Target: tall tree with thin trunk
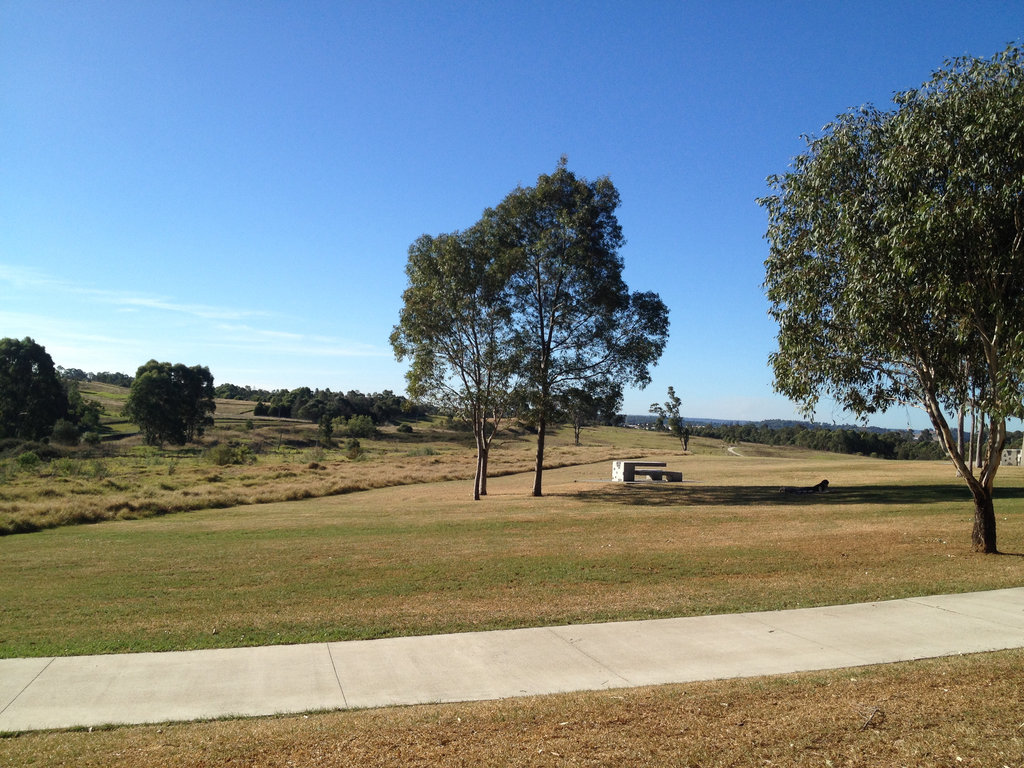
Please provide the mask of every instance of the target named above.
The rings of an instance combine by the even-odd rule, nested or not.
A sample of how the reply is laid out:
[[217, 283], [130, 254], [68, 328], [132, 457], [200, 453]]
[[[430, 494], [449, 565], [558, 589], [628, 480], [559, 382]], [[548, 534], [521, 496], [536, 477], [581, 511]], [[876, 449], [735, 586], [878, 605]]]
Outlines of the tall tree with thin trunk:
[[[860, 415], [904, 404], [916, 404], [927, 413], [946, 452], [971, 491], [975, 508], [971, 545], [976, 551], [998, 552], [992, 488], [1006, 438], [1006, 419], [1024, 414], [1024, 52], [1012, 46], [990, 59], [961, 58], [946, 62], [921, 88], [897, 94], [891, 112], [867, 106], [839, 117], [795, 159], [790, 172], [768, 179], [775, 193], [759, 201], [768, 211], [770, 252], [765, 283], [773, 317], [779, 322], [778, 349], [772, 356], [776, 388], [812, 412], [822, 394]], [[972, 397], [988, 427], [979, 468], [973, 465], [971, 440], [965, 445], [950, 426], [950, 418], [960, 418]]]
[[615, 213], [620, 196], [607, 176], [589, 182], [568, 170], [564, 156], [553, 174], [539, 176], [536, 186], [516, 189], [484, 215], [509, 266], [514, 328], [514, 347], [522, 362], [522, 373], [528, 385], [529, 404], [536, 414], [538, 431], [533, 495], [541, 496], [546, 430], [559, 396], [571, 388], [588, 389], [588, 382], [601, 380], [619, 384], [645, 386], [650, 380], [649, 370], [660, 357], [668, 332], [668, 311], [656, 293], [630, 292], [622, 278], [623, 262], [618, 252], [624, 241]]
[[410, 397], [431, 401], [441, 409], [466, 419], [472, 426], [477, 449], [477, 463], [473, 494], [476, 500], [487, 493], [487, 470], [490, 444], [511, 407], [516, 391], [516, 357], [512, 352], [511, 311], [507, 291], [507, 274], [498, 251], [490, 244], [486, 227], [479, 225], [464, 232], [420, 237], [409, 249], [406, 271], [408, 282], [398, 323], [390, 337], [397, 359], [409, 359], [411, 364], [406, 375]]

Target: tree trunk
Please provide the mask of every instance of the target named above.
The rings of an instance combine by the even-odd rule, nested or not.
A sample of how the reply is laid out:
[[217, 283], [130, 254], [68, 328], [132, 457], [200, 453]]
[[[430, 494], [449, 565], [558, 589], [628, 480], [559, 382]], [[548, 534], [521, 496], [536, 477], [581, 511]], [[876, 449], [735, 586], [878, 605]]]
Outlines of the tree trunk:
[[987, 490], [983, 487], [976, 489], [972, 487], [971, 491], [974, 498], [975, 510], [972, 534], [972, 549], [976, 552], [990, 554], [998, 553], [996, 534], [996, 523], [992, 490]]
[[983, 412], [978, 415], [978, 435], [975, 441], [974, 466], [981, 470], [983, 458], [981, 454], [981, 442], [985, 435], [985, 414]]
[[975, 441], [977, 430], [977, 413], [976, 408], [972, 402], [970, 417], [970, 430], [967, 455], [968, 457], [967, 465], [972, 470], [976, 468], [975, 458], [976, 454], [975, 449]]
[[[965, 414], [964, 407], [961, 403], [958, 413], [956, 444], [957, 453], [964, 455], [963, 447], [964, 439]], [[958, 470], [958, 475], [962, 474]]]
[[980, 477], [976, 476], [971, 468], [975, 454], [973, 434], [965, 447], [961, 438], [964, 410], [960, 410], [956, 438], [951, 432], [937, 399], [932, 391], [925, 400], [926, 409], [938, 434], [943, 447], [956, 468], [959, 476], [964, 478], [972, 495], [975, 507], [975, 512], [972, 531], [972, 550], [981, 553], [998, 553], [996, 537], [996, 524], [993, 495], [994, 481], [1005, 442], [1005, 419], [992, 420], [987, 459], [984, 464]]
[[482, 487], [485, 488], [485, 478], [483, 471], [485, 464], [484, 458], [486, 449], [484, 441], [484, 436], [478, 423], [474, 423], [474, 435], [476, 443], [477, 453], [476, 472], [474, 480], [474, 484], [473, 495], [474, 501], [479, 501], [482, 493]]
[[538, 429], [537, 450], [533, 496], [538, 497], [542, 496], [542, 485], [543, 463], [545, 442], [546, 426], [546, 418], [542, 411], [538, 421]]
[[479, 492], [480, 496], [487, 496], [487, 481], [489, 450], [489, 445], [485, 442], [479, 457], [479, 465], [478, 470], [480, 475]]

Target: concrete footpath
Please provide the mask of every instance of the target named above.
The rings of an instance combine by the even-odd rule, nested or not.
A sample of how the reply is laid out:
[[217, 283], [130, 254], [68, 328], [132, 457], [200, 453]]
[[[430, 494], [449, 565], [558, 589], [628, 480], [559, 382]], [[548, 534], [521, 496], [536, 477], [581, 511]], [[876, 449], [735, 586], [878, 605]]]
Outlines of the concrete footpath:
[[475, 700], [789, 673], [1024, 647], [1024, 587], [977, 593], [913, 598], [865, 604], [771, 612], [302, 645], [118, 655], [0, 660], [0, 732], [124, 723], [145, 723], [339, 709]]

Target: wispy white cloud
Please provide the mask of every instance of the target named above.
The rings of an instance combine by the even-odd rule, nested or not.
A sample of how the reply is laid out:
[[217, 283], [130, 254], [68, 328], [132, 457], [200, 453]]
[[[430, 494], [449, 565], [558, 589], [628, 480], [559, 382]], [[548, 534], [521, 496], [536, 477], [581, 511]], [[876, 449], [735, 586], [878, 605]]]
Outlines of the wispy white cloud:
[[20, 290], [45, 290], [52, 293], [83, 296], [95, 301], [106, 303], [128, 311], [137, 310], [154, 310], [181, 314], [208, 320], [242, 320], [248, 318], [269, 316], [266, 311], [178, 302], [171, 298], [140, 293], [97, 288], [57, 278], [32, 267], [0, 263], [0, 282], [5, 282]]
[[110, 299], [111, 303], [124, 307], [132, 308], [151, 309], [189, 315], [208, 320], [238, 320], [250, 317], [265, 316], [267, 312], [213, 306], [197, 304], [184, 304], [157, 297], [121, 296], [112, 295]]
[[211, 346], [236, 349], [272, 354], [307, 357], [390, 357], [392, 353], [372, 344], [346, 339], [257, 328], [247, 325], [234, 325], [222, 324], [217, 327], [222, 332], [209, 342]]
[[218, 329], [227, 334], [237, 334], [241, 336], [256, 337], [270, 340], [291, 341], [301, 341], [304, 337], [300, 334], [290, 332], [271, 330], [253, 328], [253, 326], [237, 324], [234, 325], [223, 323], [218, 325]]
[[8, 283], [17, 288], [46, 287], [59, 283], [38, 270], [33, 268], [16, 265], [4, 264], [0, 263], [0, 281]]
[[[130, 373], [146, 359], [185, 359], [229, 370], [241, 368], [264, 371], [258, 378], [280, 377], [313, 384], [329, 382], [340, 360], [342, 369], [358, 367], [361, 376], [370, 376], [393, 358], [390, 349], [361, 340], [320, 333], [303, 333], [306, 321], [269, 311], [177, 301], [174, 297], [91, 287], [50, 276], [34, 268], [0, 263], [0, 296], [7, 294], [13, 300], [0, 309], [0, 335], [32, 336], [46, 347], [57, 364], [89, 370], [121, 370]], [[378, 375], [385, 381], [392, 374]]]

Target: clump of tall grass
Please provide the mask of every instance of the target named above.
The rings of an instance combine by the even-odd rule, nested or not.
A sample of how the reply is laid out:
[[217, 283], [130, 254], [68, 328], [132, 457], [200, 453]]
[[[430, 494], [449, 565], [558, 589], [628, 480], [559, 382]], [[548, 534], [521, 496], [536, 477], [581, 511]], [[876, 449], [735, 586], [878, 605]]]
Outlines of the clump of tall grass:
[[248, 465], [256, 462], [256, 455], [248, 445], [223, 443], [212, 446], [205, 451], [204, 455], [206, 459], [216, 466], [239, 465]]
[[426, 456], [434, 456], [439, 455], [439, 451], [429, 446], [423, 446], [414, 448], [406, 452], [404, 455], [409, 457]]

